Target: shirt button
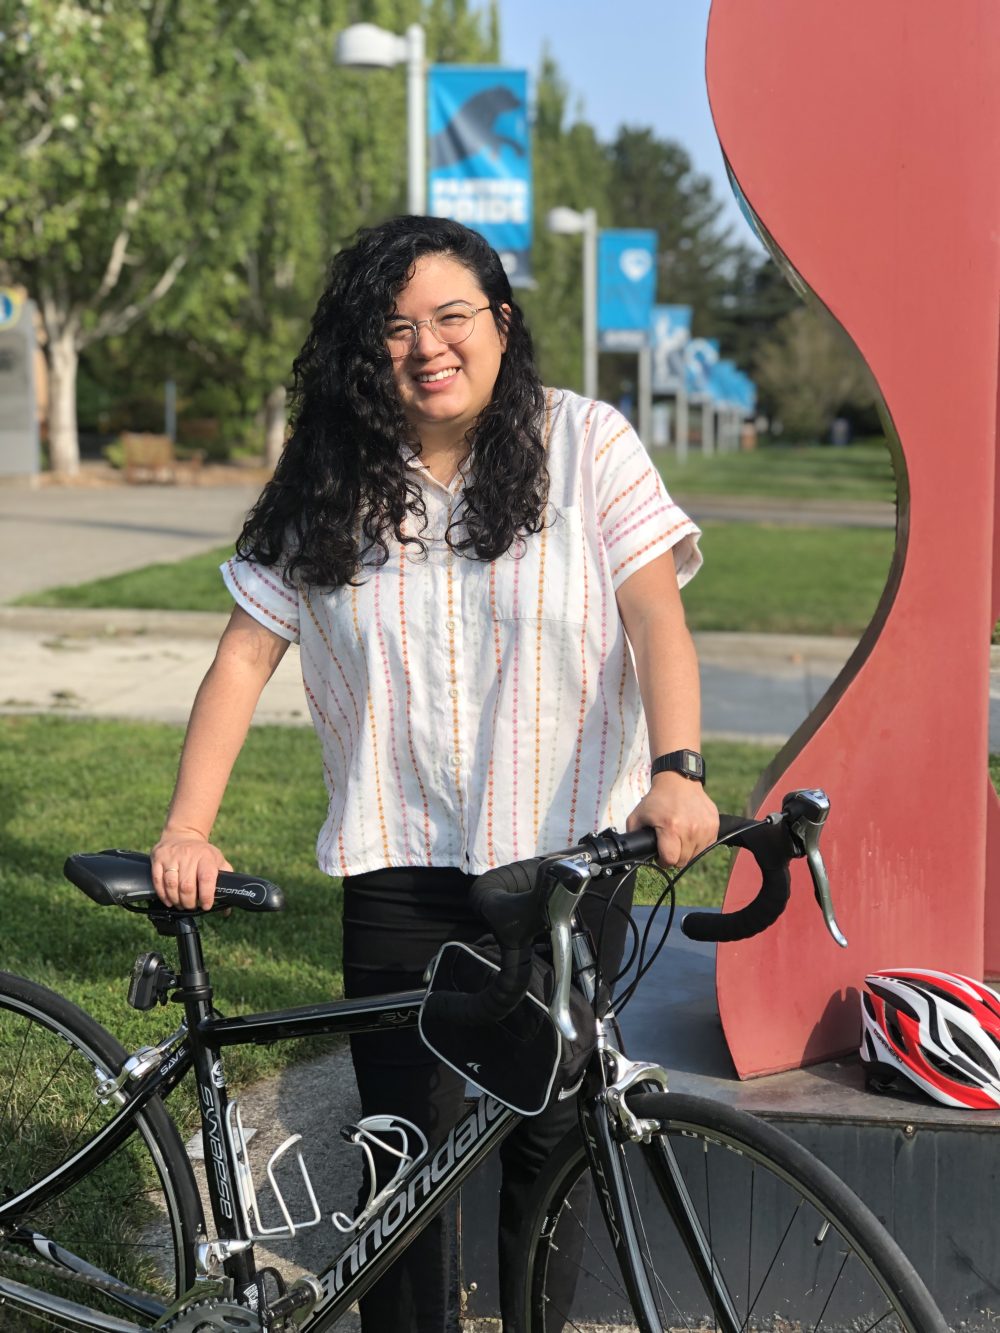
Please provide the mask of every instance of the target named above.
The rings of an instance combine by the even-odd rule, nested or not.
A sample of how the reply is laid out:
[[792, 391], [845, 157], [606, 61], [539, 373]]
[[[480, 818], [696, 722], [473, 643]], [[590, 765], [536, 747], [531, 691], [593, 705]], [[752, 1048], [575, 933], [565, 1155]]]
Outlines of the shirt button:
[[457, 688], [451, 688], [448, 692], [450, 697], [453, 699], [457, 699], [459, 696], [459, 692]]
[[455, 624], [454, 620], [450, 619], [445, 621], [445, 627], [450, 630], [455, 629]]

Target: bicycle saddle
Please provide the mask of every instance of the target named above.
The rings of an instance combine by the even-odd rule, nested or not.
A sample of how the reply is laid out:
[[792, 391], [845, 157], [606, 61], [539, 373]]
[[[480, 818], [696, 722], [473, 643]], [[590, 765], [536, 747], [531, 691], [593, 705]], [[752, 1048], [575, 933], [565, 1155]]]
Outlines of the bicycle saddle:
[[[99, 853], [71, 855], [64, 864], [64, 876], [97, 904], [142, 911], [154, 909], [178, 915], [200, 913], [201, 909], [167, 908], [159, 900], [153, 887], [149, 854], [110, 848]], [[232, 872], [219, 872], [213, 911], [235, 907], [254, 912], [281, 911], [284, 906], [284, 893], [280, 887], [264, 879]]]

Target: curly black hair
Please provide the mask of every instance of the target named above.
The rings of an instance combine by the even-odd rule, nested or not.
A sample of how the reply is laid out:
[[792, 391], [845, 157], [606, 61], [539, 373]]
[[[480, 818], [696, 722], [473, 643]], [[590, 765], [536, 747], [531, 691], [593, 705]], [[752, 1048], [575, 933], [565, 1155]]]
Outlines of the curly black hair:
[[335, 256], [306, 341], [293, 366], [292, 431], [276, 469], [247, 518], [236, 546], [239, 554], [265, 565], [283, 564], [288, 583], [330, 588], [357, 581], [362, 562], [385, 563], [391, 539], [425, 548], [423, 542], [400, 531], [407, 512], [424, 517], [420, 488], [409, 475], [399, 446], [403, 441], [419, 453], [419, 443], [403, 414], [384, 337], [384, 322], [419, 258], [429, 254], [446, 255], [465, 265], [481, 286], [506, 345], [492, 397], [467, 435], [474, 465], [459, 511], [446, 535], [454, 551], [491, 561], [541, 527], [549, 487], [542, 433], [544, 396], [534, 363], [531, 337], [497, 253], [479, 234], [450, 219], [404, 215], [358, 232], [351, 245]]

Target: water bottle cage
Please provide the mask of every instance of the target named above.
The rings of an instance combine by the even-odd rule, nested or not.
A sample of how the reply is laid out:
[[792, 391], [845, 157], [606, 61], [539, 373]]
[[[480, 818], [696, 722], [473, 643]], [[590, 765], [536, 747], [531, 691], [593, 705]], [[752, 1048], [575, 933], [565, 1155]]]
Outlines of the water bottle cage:
[[247, 1139], [238, 1102], [230, 1101], [227, 1109], [226, 1126], [236, 1166], [235, 1179], [246, 1228], [255, 1240], [275, 1236], [294, 1238], [298, 1231], [314, 1226], [322, 1220], [322, 1214], [300, 1150], [296, 1154], [299, 1170], [311, 1210], [311, 1216], [301, 1220], [293, 1220], [275, 1174], [277, 1164], [287, 1152], [301, 1142], [302, 1134], [294, 1134], [284, 1141], [272, 1154], [268, 1161], [266, 1169], [267, 1178], [282, 1218], [282, 1224], [270, 1227], [264, 1226], [249, 1161]]
[[[330, 1220], [339, 1231], [348, 1234], [364, 1226], [393, 1193], [399, 1179], [416, 1163], [420, 1162], [426, 1155], [428, 1146], [426, 1138], [420, 1129], [407, 1120], [391, 1115], [377, 1115], [364, 1118], [355, 1125], [345, 1126], [341, 1132], [346, 1141], [360, 1147], [365, 1157], [369, 1194], [365, 1205], [353, 1219], [343, 1212], [333, 1212]], [[376, 1194], [376, 1172], [373, 1148], [379, 1149], [397, 1160], [392, 1178]], [[385, 1138], [394, 1134], [401, 1145], [397, 1148]], [[411, 1150], [410, 1134], [414, 1136], [417, 1147], [415, 1152]]]

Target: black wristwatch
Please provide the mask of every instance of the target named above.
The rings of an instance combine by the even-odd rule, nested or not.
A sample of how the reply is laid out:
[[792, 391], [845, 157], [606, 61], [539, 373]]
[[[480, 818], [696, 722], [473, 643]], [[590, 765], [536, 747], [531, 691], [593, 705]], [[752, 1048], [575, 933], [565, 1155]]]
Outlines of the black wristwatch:
[[705, 783], [706, 777], [706, 768], [703, 756], [698, 752], [688, 749], [681, 749], [660, 756], [652, 761], [651, 776], [666, 771], [678, 772], [690, 780]]

